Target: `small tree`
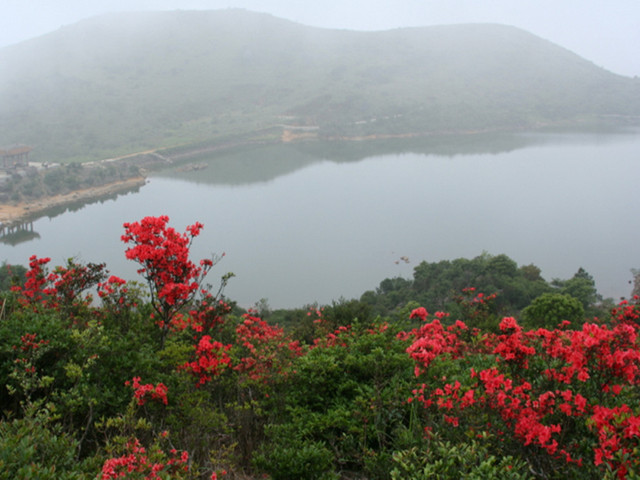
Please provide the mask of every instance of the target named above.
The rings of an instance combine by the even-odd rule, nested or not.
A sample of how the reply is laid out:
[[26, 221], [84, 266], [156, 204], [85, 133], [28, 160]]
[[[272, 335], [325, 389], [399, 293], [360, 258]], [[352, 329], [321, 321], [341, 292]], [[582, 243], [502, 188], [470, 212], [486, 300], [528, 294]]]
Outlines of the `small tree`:
[[552, 329], [558, 326], [562, 321], [567, 320], [571, 322], [580, 322], [584, 320], [584, 309], [580, 301], [568, 294], [550, 293], [545, 293], [533, 300], [531, 304], [522, 311], [522, 316], [525, 324], [531, 328], [548, 328]]
[[598, 294], [593, 277], [581, 267], [570, 280], [562, 280], [554, 279], [552, 285], [560, 289], [560, 293], [570, 295], [581, 302], [585, 310], [587, 309], [603, 298]]
[[198, 266], [189, 259], [189, 250], [194, 237], [199, 235], [203, 225], [198, 222], [187, 227], [185, 233], [180, 233], [167, 225], [169, 219], [168, 215], [159, 217], [145, 217], [140, 222], [124, 223], [125, 233], [121, 238], [124, 243], [134, 245], [126, 249], [126, 258], [136, 261], [142, 267], [136, 271], [143, 276], [150, 288], [152, 306], [159, 317], [158, 323], [162, 330], [161, 345], [163, 345], [173, 317], [196, 296], [205, 277], [217, 259], [201, 259]]

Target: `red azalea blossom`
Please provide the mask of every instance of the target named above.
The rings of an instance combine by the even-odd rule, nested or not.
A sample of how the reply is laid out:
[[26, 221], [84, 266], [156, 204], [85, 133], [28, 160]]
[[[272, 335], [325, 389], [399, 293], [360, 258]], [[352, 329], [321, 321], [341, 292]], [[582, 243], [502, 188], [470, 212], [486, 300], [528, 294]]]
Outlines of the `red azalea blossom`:
[[[615, 406], [616, 398], [631, 387], [640, 385], [640, 347], [635, 320], [637, 304], [630, 310], [627, 303], [613, 311], [614, 324], [610, 326], [586, 322], [578, 329], [569, 331], [566, 323], [555, 330], [524, 331], [513, 317], [504, 317], [500, 323], [501, 335], [473, 333], [471, 337], [461, 336], [466, 330], [460, 326], [445, 327], [434, 321], [410, 332], [397, 335], [402, 339], [414, 339], [407, 350], [416, 362], [416, 375], [425, 375], [430, 365], [440, 357], [452, 360], [494, 355], [495, 366], [477, 371], [470, 367], [469, 382], [466, 386], [458, 380], [428, 389], [425, 383], [415, 389], [408, 402], [420, 402], [427, 408], [435, 406], [443, 411], [444, 421], [460, 428], [474, 413], [462, 414], [469, 410], [485, 415], [490, 411], [502, 424], [494, 432], [499, 435], [511, 434], [525, 445], [534, 446], [553, 458], [577, 465], [583, 465], [582, 450], [571, 437], [571, 425], [586, 425], [596, 436], [592, 460], [597, 466], [605, 463], [621, 478], [640, 467], [640, 462], [633, 454], [640, 446], [640, 416], [637, 409], [624, 404]], [[542, 381], [537, 375], [527, 382], [529, 365], [532, 361], [543, 373]], [[601, 403], [606, 400], [615, 402], [613, 407]], [[594, 385], [594, 378], [603, 383]]]
[[140, 384], [140, 377], [134, 377], [131, 382], [127, 381], [124, 385], [132, 386], [134, 393], [134, 397], [140, 406], [144, 405], [148, 398], [159, 401], [165, 405], [168, 405], [168, 397], [167, 399], [168, 388], [162, 383], [158, 383], [154, 388], [154, 384]]
[[231, 366], [231, 359], [226, 352], [231, 349], [232, 345], [224, 345], [217, 341], [213, 341], [209, 335], [205, 335], [199, 340], [195, 354], [196, 359], [191, 362], [187, 362], [178, 368], [188, 371], [198, 378], [198, 386], [201, 386], [212, 380], [213, 377], [221, 374], [226, 368]]
[[[180, 453], [174, 449], [170, 451], [170, 456], [167, 461], [159, 462], [153, 462], [149, 457], [147, 450], [141, 445], [139, 440], [135, 438], [126, 445], [128, 453], [116, 458], [112, 458], [105, 461], [102, 468], [100, 480], [112, 480], [120, 478], [129, 478], [130, 475], [136, 473], [143, 477], [136, 476], [135, 478], [144, 478], [144, 480], [157, 480], [161, 478], [171, 478], [172, 475], [180, 471], [189, 472], [189, 457], [188, 452], [184, 451]], [[160, 452], [164, 457], [164, 452]]]
[[142, 267], [137, 270], [145, 279], [150, 287], [152, 305], [160, 317], [159, 322], [163, 332], [162, 341], [166, 334], [176, 313], [193, 299], [200, 289], [200, 285], [215, 262], [209, 259], [201, 260], [197, 266], [189, 258], [189, 252], [192, 240], [200, 233], [203, 225], [199, 223], [186, 227], [187, 233], [182, 234], [167, 226], [169, 219], [168, 215], [158, 217], [145, 217], [140, 222], [124, 223], [125, 233], [121, 238], [124, 243], [132, 245], [125, 252], [126, 258], [137, 262]]
[[423, 321], [427, 319], [428, 314], [427, 310], [423, 307], [418, 307], [411, 312], [410, 317], [411, 319], [415, 318], [419, 318]]

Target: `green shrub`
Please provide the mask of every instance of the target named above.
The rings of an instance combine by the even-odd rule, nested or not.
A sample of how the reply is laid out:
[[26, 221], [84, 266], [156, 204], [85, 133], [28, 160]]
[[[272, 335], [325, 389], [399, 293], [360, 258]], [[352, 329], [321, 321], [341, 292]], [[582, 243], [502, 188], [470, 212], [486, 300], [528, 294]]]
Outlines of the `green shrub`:
[[77, 461], [78, 442], [62, 431], [59, 425], [54, 424], [51, 420], [52, 412], [44, 407], [33, 414], [29, 414], [24, 418], [0, 422], [0, 480], [28, 480], [32, 479], [47, 480], [80, 480], [93, 478], [95, 476], [85, 472], [93, 470], [94, 465]]
[[391, 472], [391, 480], [416, 480], [447, 479], [458, 480], [462, 479], [471, 480], [502, 479], [516, 480], [533, 478], [525, 462], [510, 456], [504, 456], [499, 459], [489, 453], [487, 447], [475, 440], [464, 443], [453, 444], [436, 438], [431, 441], [428, 449], [422, 450], [414, 448], [394, 453], [393, 458], [396, 465]]
[[323, 442], [286, 438], [281, 438], [277, 444], [265, 446], [260, 454], [255, 457], [255, 465], [261, 470], [270, 474], [273, 480], [298, 480], [302, 478], [310, 480], [330, 480], [339, 478], [332, 470], [333, 455]]
[[572, 322], [580, 322], [584, 320], [585, 311], [579, 300], [567, 294], [551, 293], [545, 293], [531, 301], [533, 302], [522, 311], [523, 325], [530, 328], [541, 328], [554, 329], [564, 320]]

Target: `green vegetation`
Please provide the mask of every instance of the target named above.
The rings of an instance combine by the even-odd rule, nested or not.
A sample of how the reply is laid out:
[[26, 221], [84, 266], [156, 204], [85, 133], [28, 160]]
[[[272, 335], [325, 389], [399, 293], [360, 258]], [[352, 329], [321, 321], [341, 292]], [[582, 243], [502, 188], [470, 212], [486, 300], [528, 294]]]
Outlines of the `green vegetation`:
[[22, 285], [25, 280], [25, 274], [27, 270], [24, 266], [20, 265], [10, 265], [5, 262], [0, 267], [0, 291], [9, 291], [12, 285]]
[[563, 321], [576, 322], [584, 318], [584, 309], [579, 300], [567, 294], [553, 293], [545, 293], [533, 300], [530, 305], [523, 310], [522, 315], [524, 324], [533, 328], [537, 327], [548, 328], [552, 329]]
[[1, 76], [0, 81], [0, 146], [20, 143], [35, 146], [33, 158], [42, 161], [82, 161], [108, 158], [151, 149], [225, 144], [229, 138], [256, 137], [276, 141], [285, 125], [318, 127], [312, 131], [325, 138], [524, 129], [550, 125], [584, 125], [602, 118], [625, 121], [640, 114], [640, 81], [612, 74], [562, 48], [515, 28], [495, 25], [467, 25], [401, 29], [383, 32], [349, 32], [307, 27], [262, 14], [233, 10], [206, 12], [148, 12], [101, 16], [69, 26], [34, 40], [0, 49]]
[[[549, 283], [542, 278], [540, 269], [534, 265], [519, 266], [505, 254], [493, 256], [486, 253], [472, 259], [463, 258], [430, 263], [424, 261], [414, 268], [413, 279], [389, 278], [382, 281], [376, 291], [366, 291], [359, 300], [372, 308], [376, 314], [389, 315], [399, 311], [409, 302], [414, 301], [422, 305], [428, 305], [433, 309], [450, 312], [454, 316], [468, 316], [470, 303], [478, 292], [487, 295], [496, 293], [497, 297], [484, 307], [496, 322], [492, 326], [496, 327], [499, 316], [518, 315], [528, 306], [541, 306], [552, 299], [568, 297], [573, 307], [569, 310], [562, 308], [560, 316], [571, 313], [570, 317], [561, 318], [573, 321], [586, 315], [595, 316], [602, 313], [601, 298], [597, 293], [593, 278], [581, 268], [571, 279], [564, 281], [556, 279]], [[530, 307], [526, 316], [530, 320], [537, 318], [551, 319], [546, 314], [538, 315]], [[473, 286], [474, 291], [464, 292], [469, 286]], [[608, 301], [605, 310], [612, 304]], [[546, 327], [554, 327], [557, 323]]]
[[6, 203], [10, 202], [31, 201], [98, 186], [108, 183], [120, 181], [128, 178], [140, 176], [138, 168], [133, 165], [116, 165], [87, 167], [77, 163], [58, 166], [51, 166], [45, 169], [38, 169], [34, 167], [24, 168], [13, 173], [10, 180], [0, 185], [0, 202]]
[[[640, 343], [637, 339], [640, 305], [624, 303], [609, 312], [600, 301], [592, 279], [582, 268], [569, 280], [544, 281], [535, 265], [519, 266], [505, 254], [417, 265], [413, 279], [385, 279], [377, 292], [366, 292], [361, 299], [301, 309], [270, 311], [266, 301], [258, 302], [257, 311], [242, 312], [219, 291], [215, 295], [203, 288], [203, 280], [217, 258], [191, 262], [188, 248], [203, 226], [197, 222], [181, 234], [167, 226], [168, 217], [149, 217], [125, 226], [126, 257], [139, 263], [146, 286], [108, 275], [104, 264], [79, 264], [71, 258], [66, 265], [48, 269], [49, 259], [32, 256], [28, 270], [4, 264], [0, 269], [0, 478], [112, 479], [127, 470], [127, 478], [205, 479], [230, 478], [314, 479], [609, 478], [640, 473], [636, 452], [639, 447]], [[584, 310], [599, 311], [603, 320], [584, 320]], [[511, 315], [521, 312], [528, 330], [524, 330]], [[225, 274], [221, 286], [232, 278]]]

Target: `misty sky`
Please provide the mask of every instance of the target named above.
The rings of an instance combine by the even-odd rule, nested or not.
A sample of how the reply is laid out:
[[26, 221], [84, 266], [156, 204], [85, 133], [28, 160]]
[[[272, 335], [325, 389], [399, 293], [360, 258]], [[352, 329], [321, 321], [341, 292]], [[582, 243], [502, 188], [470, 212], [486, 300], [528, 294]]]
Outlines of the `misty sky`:
[[98, 14], [121, 11], [154, 10], [242, 8], [268, 13], [308, 25], [331, 28], [363, 30], [378, 30], [409, 26], [478, 22], [502, 23], [522, 28], [571, 50], [598, 65], [616, 73], [631, 76], [640, 76], [640, 0], [326, 0], [320, 1], [302, 0], [0, 0], [0, 47], [15, 43], [53, 31], [58, 28]]

